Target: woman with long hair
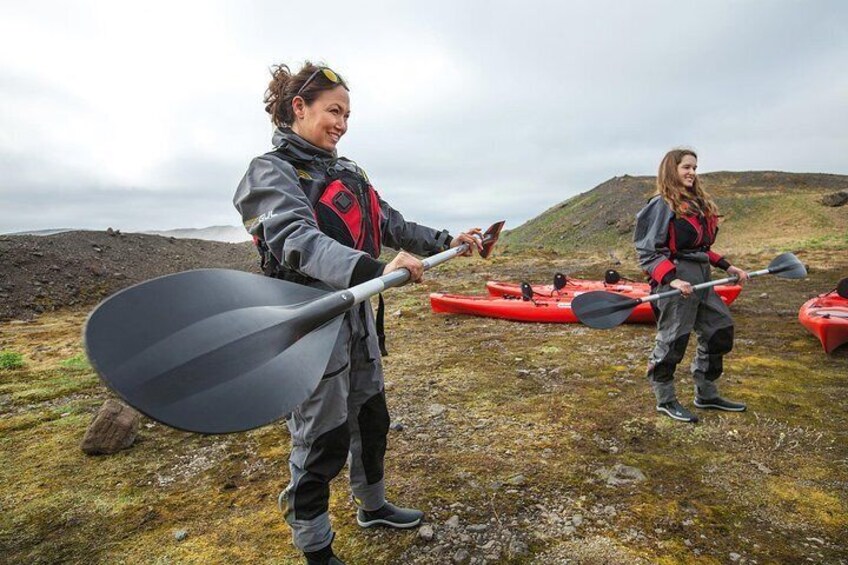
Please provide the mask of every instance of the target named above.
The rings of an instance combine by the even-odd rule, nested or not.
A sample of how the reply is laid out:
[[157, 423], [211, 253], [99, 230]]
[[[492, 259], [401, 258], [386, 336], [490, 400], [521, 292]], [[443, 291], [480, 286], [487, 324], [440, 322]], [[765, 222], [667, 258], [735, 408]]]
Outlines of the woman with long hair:
[[694, 291], [693, 285], [711, 280], [711, 266], [718, 267], [739, 278], [739, 283], [744, 284], [748, 277], [745, 271], [730, 264], [727, 259], [712, 250], [718, 230], [718, 208], [709, 194], [702, 188], [697, 175], [697, 155], [691, 149], [674, 149], [666, 154], [660, 165], [657, 180], [657, 193], [637, 215], [634, 240], [641, 267], [649, 277], [654, 291], [681, 290], [681, 295], [659, 300], [656, 304], [657, 328], [656, 344], [649, 361], [648, 374], [657, 402], [657, 411], [679, 421], [697, 422], [699, 418], [678, 402], [674, 387], [674, 373], [685, 352], [692, 330], [697, 334], [698, 345], [691, 371], [695, 386], [694, 405], [699, 408], [741, 412], [747, 408], [744, 404], [724, 399], [720, 396], [716, 382], [723, 372], [723, 356], [732, 350], [734, 325], [728, 308], [712, 288]]

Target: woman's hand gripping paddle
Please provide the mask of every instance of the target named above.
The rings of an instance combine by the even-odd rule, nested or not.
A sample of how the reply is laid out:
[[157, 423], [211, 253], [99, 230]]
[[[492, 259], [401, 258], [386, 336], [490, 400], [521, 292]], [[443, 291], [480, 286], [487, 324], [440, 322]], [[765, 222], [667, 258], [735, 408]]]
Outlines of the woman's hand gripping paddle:
[[[672, 290], [635, 299], [619, 294], [602, 291], [594, 291], [578, 295], [571, 301], [571, 307], [574, 313], [582, 323], [590, 327], [600, 329], [608, 329], [618, 326], [627, 319], [635, 307], [642, 303], [651, 302], [681, 294], [681, 290]], [[788, 279], [800, 279], [806, 277], [807, 273], [806, 269], [797, 257], [791, 253], [783, 253], [775, 258], [766, 269], [747, 273], [749, 277], [771, 274]], [[734, 276], [726, 278], [703, 283], [692, 286], [695, 291], [719, 285], [736, 282], [739, 277]]]
[[[225, 269], [204, 269], [164, 276], [129, 287], [104, 300], [89, 316], [83, 334], [88, 357], [106, 385], [143, 414], [175, 428], [200, 433], [228, 433], [249, 430], [277, 420], [307, 399], [314, 391], [324, 373], [346, 311], [383, 290], [407, 282], [410, 273], [404, 268], [345, 290], [329, 292], [268, 277]], [[467, 251], [467, 243], [422, 260], [425, 271]], [[481, 256], [488, 258], [504, 223], [498, 221], [483, 235]]]

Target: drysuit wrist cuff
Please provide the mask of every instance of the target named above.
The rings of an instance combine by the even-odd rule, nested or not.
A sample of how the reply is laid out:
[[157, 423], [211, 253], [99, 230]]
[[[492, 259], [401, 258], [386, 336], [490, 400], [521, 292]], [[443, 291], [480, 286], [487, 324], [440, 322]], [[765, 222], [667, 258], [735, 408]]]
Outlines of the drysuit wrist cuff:
[[[676, 265], [671, 261], [667, 259], [656, 266], [650, 274], [654, 280], [661, 284], [667, 284], [666, 280], [673, 280], [674, 276], [676, 273]], [[667, 277], [671, 276], [671, 278]]]
[[724, 258], [720, 258], [717, 262], [716, 260], [715, 266], [723, 270], [727, 271], [732, 265]]
[[349, 287], [355, 286], [367, 281], [378, 277], [382, 275], [387, 263], [373, 259], [368, 255], [363, 254], [357, 262], [353, 270], [350, 281]]
[[450, 248], [450, 246], [454, 238], [450, 234], [447, 230], [443, 230], [437, 233], [435, 238], [436, 242], [435, 249], [435, 253], [442, 252]]

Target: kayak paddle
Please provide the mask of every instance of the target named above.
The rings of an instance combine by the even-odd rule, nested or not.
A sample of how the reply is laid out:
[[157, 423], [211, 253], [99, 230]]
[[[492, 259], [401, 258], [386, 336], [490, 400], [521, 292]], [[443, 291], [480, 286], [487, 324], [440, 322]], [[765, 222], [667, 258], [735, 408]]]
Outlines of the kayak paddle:
[[[408, 282], [410, 272], [403, 268], [344, 290], [326, 291], [260, 275], [225, 269], [199, 269], [156, 278], [119, 291], [99, 304], [89, 316], [83, 334], [89, 360], [106, 385], [143, 414], [177, 429], [209, 434], [238, 432], [256, 428], [283, 417], [315, 391], [324, 373], [347, 310], [385, 289]], [[463, 244], [422, 260], [425, 271], [465, 252], [469, 244]], [[494, 224], [483, 234], [481, 257], [488, 258], [503, 226], [503, 221]]]
[[[571, 307], [574, 313], [583, 324], [596, 329], [608, 329], [618, 326], [627, 319], [635, 307], [642, 303], [653, 302], [663, 298], [668, 298], [682, 293], [679, 289], [649, 295], [641, 298], [632, 298], [619, 294], [603, 291], [593, 291], [578, 295], [571, 301]], [[766, 269], [747, 273], [749, 277], [754, 277], [769, 274], [773, 274], [785, 279], [800, 279], [806, 277], [807, 273], [806, 268], [793, 253], [783, 253], [775, 258]], [[731, 283], [738, 281], [737, 275], [725, 278], [693, 285], [693, 290], [699, 290], [719, 285]]]

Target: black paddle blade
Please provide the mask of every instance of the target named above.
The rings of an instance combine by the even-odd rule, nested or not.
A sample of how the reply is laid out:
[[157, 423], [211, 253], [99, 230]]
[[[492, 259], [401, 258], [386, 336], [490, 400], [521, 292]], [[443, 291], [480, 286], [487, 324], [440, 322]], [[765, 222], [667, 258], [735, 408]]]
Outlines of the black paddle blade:
[[571, 303], [572, 311], [583, 324], [596, 329], [610, 329], [623, 323], [630, 315], [640, 301], [619, 294], [602, 291], [593, 291], [575, 296]]
[[84, 333], [87, 355], [104, 382], [126, 401], [147, 416], [181, 430], [205, 433], [228, 433], [252, 429], [279, 419], [312, 395], [324, 372], [342, 321], [337, 308], [324, 318], [315, 315], [317, 300], [331, 295], [321, 290], [238, 271], [211, 269], [184, 272], [147, 281], [119, 292], [102, 302], [89, 316]]
[[804, 279], [807, 275], [807, 270], [801, 261], [793, 253], [785, 252], [774, 258], [768, 267], [769, 272], [782, 278], [791, 279]]

